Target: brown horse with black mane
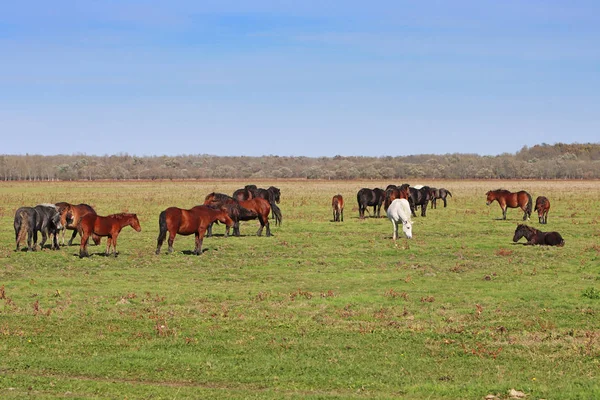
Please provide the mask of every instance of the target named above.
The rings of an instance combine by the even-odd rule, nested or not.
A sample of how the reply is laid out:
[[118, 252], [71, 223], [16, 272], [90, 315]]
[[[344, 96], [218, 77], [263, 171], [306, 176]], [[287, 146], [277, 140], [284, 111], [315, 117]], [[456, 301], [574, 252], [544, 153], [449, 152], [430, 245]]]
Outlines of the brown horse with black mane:
[[410, 196], [410, 185], [406, 183], [399, 186], [393, 185], [388, 185], [385, 192], [384, 209], [386, 212], [393, 200], [403, 198], [408, 200]]
[[105, 216], [100, 216], [94, 213], [89, 213], [81, 217], [77, 227], [78, 231], [81, 236], [80, 252], [79, 257], [89, 256], [87, 249], [88, 240], [91, 235], [104, 236], [108, 237], [107, 245], [105, 254], [109, 256], [111, 245], [113, 248], [115, 258], [117, 254], [116, 248], [118, 236], [123, 227], [130, 226], [139, 233], [142, 230], [136, 214], [126, 213], [122, 213]]
[[[61, 217], [62, 231], [62, 244], [64, 246], [66, 229], [74, 231], [67, 245], [71, 246], [74, 239], [78, 232], [77, 227], [82, 216], [89, 213], [97, 214], [95, 211], [90, 205], [82, 203], [77, 205], [64, 202], [55, 203]], [[99, 245], [101, 241], [101, 238], [95, 235], [91, 235], [95, 245]]]
[[565, 242], [561, 235], [557, 232], [543, 232], [536, 229], [532, 227], [522, 224], [518, 224], [512, 241], [517, 242], [521, 237], [525, 237], [528, 241], [524, 245], [539, 245], [560, 246], [560, 247], [564, 246]]
[[220, 221], [226, 225], [228, 235], [230, 227], [234, 225], [233, 221], [225, 208], [218, 209], [203, 205], [200, 205], [188, 210], [175, 207], [168, 208], [160, 213], [159, 218], [159, 235], [157, 239], [157, 244], [156, 255], [160, 254], [161, 247], [166, 237], [167, 232], [169, 233], [168, 244], [168, 253], [173, 252], [173, 244], [176, 234], [187, 235], [195, 234], [195, 247], [193, 254], [198, 255], [202, 254], [202, 244], [204, 236], [209, 226], [216, 221]]
[[218, 208], [224, 205], [230, 205], [231, 212], [235, 212], [235, 216], [230, 215], [235, 220], [234, 235], [239, 236], [239, 221], [245, 221], [258, 219], [261, 225], [257, 233], [258, 237], [262, 235], [263, 228], [266, 228], [266, 236], [271, 236], [270, 227], [268, 218], [271, 208], [269, 201], [259, 197], [255, 197], [249, 200], [238, 201], [231, 197], [225, 194], [213, 192], [209, 194], [205, 197], [204, 205]]
[[336, 222], [343, 222], [343, 218], [344, 200], [341, 194], [336, 194], [338, 195], [333, 196], [332, 201], [333, 217], [333, 221]]
[[550, 204], [549, 200], [545, 197], [543, 196], [539, 196], [536, 200], [536, 204], [534, 210], [538, 212], [539, 223], [542, 224], [546, 224], [547, 222], [547, 218], [548, 212], [550, 208]]
[[532, 210], [532, 197], [527, 191], [512, 192], [502, 189], [501, 189], [486, 192], [487, 199], [486, 204], [489, 205], [496, 200], [499, 204], [502, 210], [503, 215], [502, 219], [506, 220], [506, 211], [507, 207], [512, 208], [521, 208], [524, 212], [523, 221], [527, 220], [531, 216]]

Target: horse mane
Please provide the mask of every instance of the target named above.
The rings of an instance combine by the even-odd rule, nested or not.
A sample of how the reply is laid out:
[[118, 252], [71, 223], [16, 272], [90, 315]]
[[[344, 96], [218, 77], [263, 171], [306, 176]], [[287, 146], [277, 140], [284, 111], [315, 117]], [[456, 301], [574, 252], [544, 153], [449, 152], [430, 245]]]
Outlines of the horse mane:
[[38, 205], [41, 205], [39, 206], [49, 207], [54, 209], [57, 210], [57, 206], [55, 204], [51, 203], [43, 203]]

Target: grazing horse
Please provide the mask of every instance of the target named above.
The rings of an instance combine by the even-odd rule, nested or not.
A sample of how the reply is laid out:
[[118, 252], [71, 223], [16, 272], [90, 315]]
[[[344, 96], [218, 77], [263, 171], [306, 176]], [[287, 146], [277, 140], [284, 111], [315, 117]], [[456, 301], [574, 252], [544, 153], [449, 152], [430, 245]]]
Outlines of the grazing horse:
[[332, 201], [333, 217], [333, 221], [336, 222], [343, 222], [343, 221], [344, 200], [341, 194], [336, 194], [338, 195], [333, 196]]
[[421, 188], [411, 187], [409, 188], [410, 192], [409, 203], [411, 207], [411, 211], [412, 215], [416, 217], [415, 209], [419, 206], [421, 206], [421, 216], [424, 217], [426, 216], [426, 211], [428, 203], [431, 198], [430, 188], [427, 186], [421, 186]]
[[407, 199], [402, 198], [393, 200], [387, 210], [388, 219], [392, 222], [393, 226], [393, 239], [395, 242], [398, 238], [398, 229], [399, 223], [402, 223], [402, 229], [407, 238], [410, 239], [412, 238], [412, 230], [411, 211], [409, 203]]
[[539, 223], [542, 224], [546, 224], [547, 222], [547, 218], [548, 212], [550, 208], [550, 204], [549, 200], [545, 197], [544, 196], [540, 196], [536, 198], [536, 202], [534, 210], [538, 212]]
[[16, 251], [18, 251], [20, 246], [20, 242], [27, 237], [27, 246], [29, 251], [36, 250], [38, 230], [42, 235], [42, 240], [39, 247], [43, 249], [45, 243], [49, 236], [52, 236], [52, 249], [60, 249], [57, 240], [57, 235], [62, 226], [60, 220], [60, 216], [54, 204], [43, 204], [32, 207], [21, 207], [15, 212], [14, 225], [16, 244]]
[[227, 234], [230, 227], [234, 225], [233, 221], [225, 208], [217, 209], [204, 205], [200, 205], [188, 210], [175, 207], [168, 208], [160, 213], [159, 218], [159, 235], [157, 239], [156, 255], [160, 254], [161, 247], [166, 237], [167, 232], [169, 233], [168, 244], [168, 252], [173, 253], [173, 244], [176, 234], [187, 235], [195, 234], [195, 247], [193, 254], [198, 255], [202, 254], [202, 244], [204, 236], [208, 228], [213, 222], [219, 221], [227, 225]]
[[564, 246], [565, 242], [561, 235], [557, 232], [543, 232], [536, 229], [528, 226], [524, 224], [518, 224], [513, 238], [513, 242], [517, 242], [521, 237], [525, 237], [528, 241], [524, 245], [539, 245], [560, 246], [560, 247]]
[[115, 258], [117, 254], [116, 248], [118, 236], [123, 227], [130, 226], [139, 233], [142, 230], [136, 214], [126, 213], [122, 213], [105, 216], [100, 216], [94, 213], [88, 213], [81, 217], [77, 227], [78, 231], [81, 236], [80, 252], [79, 254], [80, 258], [89, 256], [87, 249], [88, 240], [91, 235], [104, 236], [108, 237], [105, 254], [109, 256], [111, 245], [113, 248]]
[[[66, 230], [73, 230], [72, 236], [68, 242], [68, 246], [71, 246], [74, 239], [78, 233], [77, 228], [79, 221], [83, 215], [90, 213], [96, 214], [95, 210], [90, 205], [82, 203], [76, 205], [64, 202], [60, 202], [55, 204], [61, 216], [62, 232], [62, 245], [64, 245], [65, 239], [65, 234]], [[91, 235], [95, 245], [99, 245], [101, 241], [101, 238], [95, 235]]]
[[444, 203], [444, 207], [447, 207], [447, 202], [446, 197], [448, 196], [452, 197], [452, 194], [447, 189], [443, 188], [438, 189], [434, 188], [430, 188], [431, 200], [431, 208], [437, 208], [437, 199], [442, 199]]
[[388, 185], [385, 191], [384, 210], [388, 211], [387, 210], [389, 206], [394, 199], [404, 198], [405, 199], [409, 199], [410, 195], [410, 185], [405, 183], [399, 186], [393, 185]]
[[489, 205], [496, 200], [499, 204], [502, 210], [503, 215], [502, 219], [506, 220], [506, 213], [507, 207], [512, 208], [521, 208], [524, 212], [523, 221], [527, 220], [531, 216], [532, 210], [532, 197], [527, 191], [512, 192], [502, 189], [501, 189], [486, 192], [487, 199], [486, 204]]
[[359, 218], [364, 220], [364, 214], [366, 210], [368, 212], [367, 206], [373, 206], [373, 212], [376, 217], [380, 217], [380, 211], [385, 195], [384, 189], [377, 188], [373, 189], [363, 188], [358, 191], [357, 196], [357, 200], [359, 208]]

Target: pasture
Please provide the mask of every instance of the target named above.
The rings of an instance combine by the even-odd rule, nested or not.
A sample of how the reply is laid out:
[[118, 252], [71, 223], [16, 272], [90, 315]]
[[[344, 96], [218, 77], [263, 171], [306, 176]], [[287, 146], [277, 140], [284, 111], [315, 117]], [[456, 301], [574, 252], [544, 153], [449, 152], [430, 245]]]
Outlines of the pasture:
[[[358, 218], [356, 194], [361, 187], [386, 187], [391, 181], [251, 181], [2, 183], [0, 196], [0, 397], [7, 398], [220, 398], [320, 399], [325, 398], [483, 398], [489, 394], [508, 399], [511, 388], [533, 399], [600, 398], [600, 181], [425, 181], [417, 183], [450, 189], [447, 208], [427, 209], [427, 217], [413, 217], [413, 240], [391, 240], [392, 224], [385, 218]], [[271, 225], [272, 237], [256, 237], [256, 220], [241, 223], [241, 237], [223, 237], [224, 225], [214, 226], [215, 237], [204, 239], [202, 256], [192, 255], [194, 237], [177, 235], [173, 254], [155, 255], [159, 212], [171, 206], [186, 208], [202, 203], [206, 194], [215, 191], [229, 194], [248, 183], [281, 188], [282, 227]], [[79, 239], [58, 251], [14, 252], [13, 216], [19, 206], [60, 201], [89, 203], [102, 215], [124, 212], [137, 213], [143, 230], [123, 229], [119, 235], [119, 257], [104, 257], [106, 237], [100, 246], [89, 245], [90, 258], [79, 259]], [[508, 208], [506, 221], [497, 203], [486, 206], [486, 191], [500, 187], [548, 197], [552, 204], [546, 225], [540, 225], [536, 214], [526, 223], [544, 231], [559, 231], [567, 244], [563, 247], [525, 246], [511, 242], [517, 223], [522, 223], [523, 211]], [[331, 196], [340, 193], [345, 197], [344, 222], [332, 222]]]

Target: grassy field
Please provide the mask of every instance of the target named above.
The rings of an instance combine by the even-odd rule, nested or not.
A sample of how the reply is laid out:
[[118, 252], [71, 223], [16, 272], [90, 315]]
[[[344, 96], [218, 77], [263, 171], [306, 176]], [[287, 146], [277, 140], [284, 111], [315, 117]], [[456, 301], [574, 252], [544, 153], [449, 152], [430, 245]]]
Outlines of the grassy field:
[[[211, 181], [205, 182], [103, 182], [3, 183], [0, 188], [0, 398], [8, 398], [230, 398], [316, 399], [321, 398], [483, 398], [489, 394], [508, 399], [511, 388], [535, 399], [600, 399], [600, 181], [432, 181], [422, 182], [451, 190], [448, 207], [429, 210], [427, 217], [413, 218], [413, 240], [391, 241], [392, 225], [386, 218], [358, 220], [356, 193], [361, 187], [385, 187], [389, 182], [328, 182], [298, 181], [256, 182]], [[229, 193], [247, 183], [281, 187], [283, 226], [272, 226], [273, 237], [255, 237], [256, 223], [242, 223], [242, 237], [223, 238], [224, 226], [214, 227], [218, 236], [204, 239], [205, 254], [191, 256], [193, 237], [176, 237], [174, 254], [155, 255], [159, 212], [170, 206], [186, 208], [202, 203], [205, 195], [213, 191]], [[61, 201], [91, 203], [101, 215], [124, 211], [138, 213], [142, 227], [140, 234], [127, 227], [120, 233], [117, 258], [101, 256], [105, 246], [90, 246], [91, 258], [78, 259], [79, 246], [63, 247], [60, 251], [14, 252], [13, 216], [19, 206]], [[528, 223], [539, 229], [560, 231], [567, 244], [562, 248], [514, 245], [511, 238], [523, 212], [509, 208], [506, 222], [497, 203], [485, 206], [485, 192], [501, 187], [547, 196], [552, 203], [547, 226], [540, 226], [536, 216]], [[344, 223], [332, 223], [331, 196], [341, 192], [347, 203]]]

